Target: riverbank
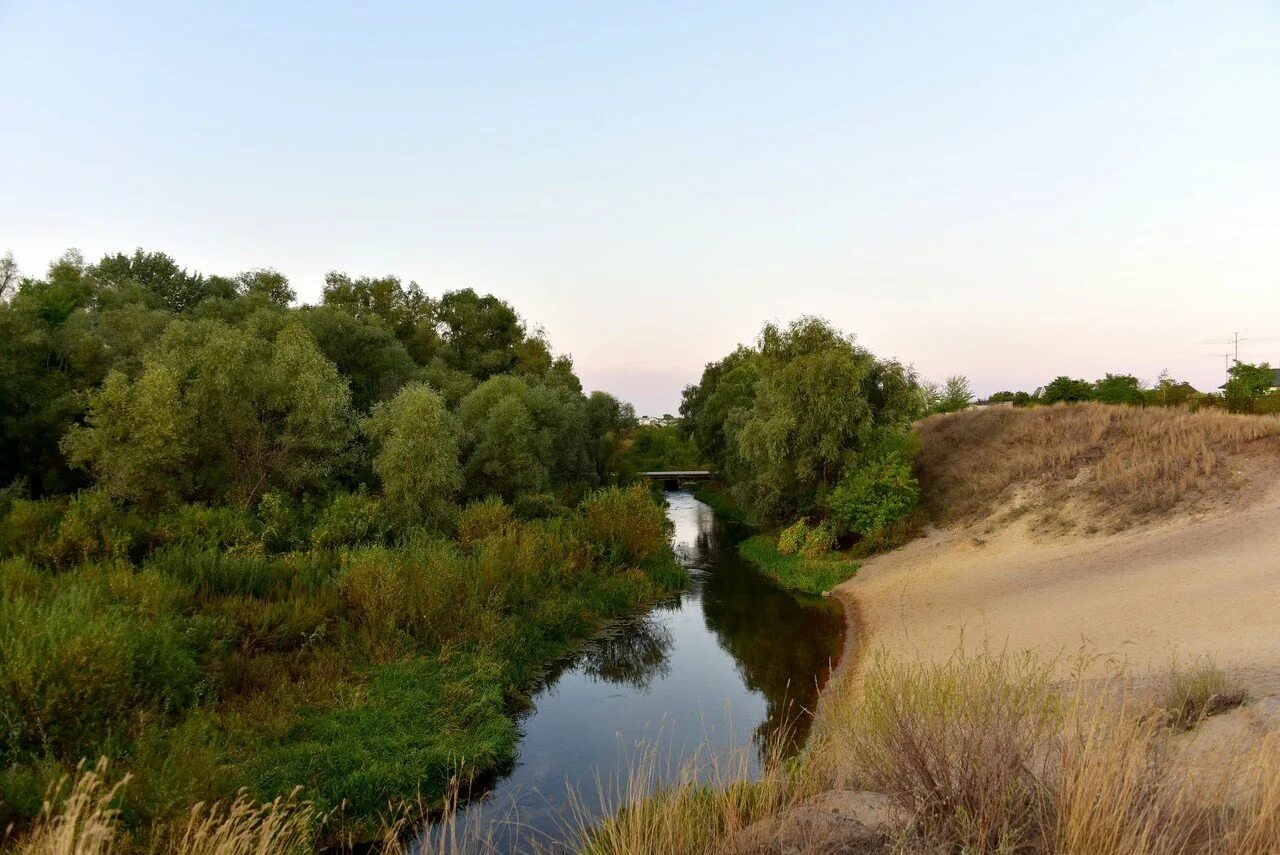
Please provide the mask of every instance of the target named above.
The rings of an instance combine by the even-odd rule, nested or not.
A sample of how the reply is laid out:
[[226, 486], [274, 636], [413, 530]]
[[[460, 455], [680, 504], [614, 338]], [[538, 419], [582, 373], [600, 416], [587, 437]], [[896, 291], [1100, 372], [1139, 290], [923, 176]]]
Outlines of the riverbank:
[[1208, 514], [1181, 515], [1161, 525], [1109, 535], [1038, 536], [1024, 519], [992, 532], [976, 527], [928, 530], [926, 536], [893, 552], [868, 558], [856, 576], [837, 587], [835, 594], [857, 602], [870, 642], [894, 658], [932, 660], [949, 657], [961, 644], [970, 651], [991, 643], [1055, 658], [1085, 646], [1106, 658], [1143, 669], [1159, 669], [1174, 655], [1210, 655], [1223, 668], [1264, 694], [1280, 690], [1280, 489], [1251, 506]]

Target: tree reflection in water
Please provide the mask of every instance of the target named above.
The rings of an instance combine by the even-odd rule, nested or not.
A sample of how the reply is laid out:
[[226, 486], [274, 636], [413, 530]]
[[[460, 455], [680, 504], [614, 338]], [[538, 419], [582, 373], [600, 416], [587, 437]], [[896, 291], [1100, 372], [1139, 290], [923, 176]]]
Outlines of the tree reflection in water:
[[719, 646], [731, 655], [746, 687], [765, 696], [767, 715], [755, 730], [754, 739], [762, 749], [774, 737], [782, 740], [785, 749], [797, 750], [807, 736], [817, 697], [843, 651], [844, 611], [838, 602], [816, 597], [797, 597], [779, 590], [748, 566], [738, 554], [735, 545], [739, 534], [721, 522], [713, 522], [698, 539], [704, 555], [713, 555], [717, 572], [706, 574], [702, 582], [702, 606], [707, 628], [715, 635]]
[[673, 642], [672, 634], [665, 624], [646, 616], [641, 619], [624, 623], [600, 639], [585, 652], [578, 665], [583, 673], [594, 680], [627, 686], [637, 691], [647, 691], [655, 679], [669, 675], [669, 655]]

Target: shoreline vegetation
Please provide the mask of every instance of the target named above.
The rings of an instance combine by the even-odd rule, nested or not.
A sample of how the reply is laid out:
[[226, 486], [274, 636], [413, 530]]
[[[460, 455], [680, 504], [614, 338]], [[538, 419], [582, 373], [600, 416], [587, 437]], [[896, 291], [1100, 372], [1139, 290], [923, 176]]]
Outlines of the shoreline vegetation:
[[[0, 718], [0, 849], [25, 852], [68, 851], [193, 852], [186, 834], [225, 824], [267, 832], [283, 815], [307, 817], [297, 845], [307, 848], [378, 838], [392, 816], [406, 824], [513, 761], [518, 734], [514, 719], [540, 675], [608, 621], [636, 614], [684, 586], [688, 576], [673, 555], [664, 508], [633, 475], [670, 448], [689, 453], [673, 433], [641, 428], [632, 407], [603, 392], [585, 393], [572, 365], [504, 301], [466, 289], [435, 296], [397, 278], [328, 274], [319, 304], [301, 306], [285, 277], [270, 269], [225, 276], [191, 273], [163, 254], [138, 251], [89, 262], [71, 250], [41, 276], [21, 276], [0, 305]], [[66, 817], [96, 805], [116, 812], [107, 843], [85, 842], [77, 821], [50, 832], [51, 812]], [[69, 799], [57, 782], [85, 775], [82, 758], [94, 765], [97, 783]]]
[[785, 554], [779, 551], [777, 535], [762, 534], [753, 536], [739, 544], [739, 553], [763, 574], [785, 590], [811, 595], [827, 595], [839, 584], [853, 577], [861, 565], [858, 560], [842, 552], [830, 551], [811, 557], [800, 554]]

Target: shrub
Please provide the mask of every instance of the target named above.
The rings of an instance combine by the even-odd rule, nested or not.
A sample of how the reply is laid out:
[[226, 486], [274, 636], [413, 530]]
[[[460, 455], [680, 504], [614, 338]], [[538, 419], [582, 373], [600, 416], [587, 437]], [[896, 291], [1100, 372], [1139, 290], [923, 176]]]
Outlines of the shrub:
[[1242, 705], [1247, 699], [1247, 692], [1241, 687], [1233, 684], [1229, 677], [1208, 659], [1200, 659], [1187, 668], [1174, 661], [1170, 670], [1161, 705], [1166, 710], [1171, 726], [1189, 730], [1206, 717]]
[[522, 494], [515, 499], [512, 508], [516, 517], [526, 521], [550, 519], [564, 514], [567, 509], [554, 495], [543, 493]]
[[840, 537], [865, 536], [894, 526], [910, 514], [919, 502], [920, 491], [909, 461], [895, 451], [877, 455], [863, 462], [847, 474], [826, 499], [829, 521]]
[[278, 492], [269, 492], [262, 497], [257, 506], [257, 515], [260, 522], [260, 531], [261, 543], [266, 550], [274, 552], [286, 551], [305, 546], [308, 542], [312, 526], [306, 520], [308, 509], [291, 500], [288, 496]]
[[514, 521], [513, 510], [499, 498], [492, 497], [482, 501], [469, 503], [459, 514], [456, 525], [458, 539], [461, 545], [468, 546], [490, 535], [502, 531]]
[[8, 501], [9, 509], [0, 524], [0, 551], [8, 555], [21, 555], [38, 560], [55, 537], [58, 524], [66, 508], [65, 500], [33, 500], [22, 498], [13, 498]]
[[811, 529], [808, 534], [800, 554], [807, 558], [818, 558], [831, 552], [835, 545], [836, 539], [834, 532], [829, 524], [824, 523]]
[[777, 544], [777, 551], [784, 555], [794, 555], [800, 552], [809, 539], [809, 526], [806, 519], [801, 518], [780, 533]]
[[339, 493], [320, 514], [310, 538], [313, 546], [321, 549], [360, 545], [376, 541], [385, 537], [388, 528], [379, 501], [362, 490], [352, 493]]
[[859, 783], [890, 796], [915, 818], [928, 839], [953, 851], [978, 852], [1017, 851], [1034, 843], [1037, 830], [1031, 820], [1042, 813], [1043, 789], [1034, 771], [1037, 756], [1061, 722], [1060, 702], [1051, 689], [1052, 666], [1029, 657], [987, 652], [974, 656], [959, 652], [945, 663], [897, 662], [878, 655], [863, 677], [864, 696], [847, 727], [838, 735], [863, 780]]
[[151, 540], [157, 546], [172, 544], [196, 548], [221, 549], [242, 549], [260, 542], [261, 528], [258, 518], [248, 509], [230, 506], [215, 507], [198, 504], [184, 504], [161, 516], [152, 527]]
[[605, 561], [616, 564], [636, 564], [644, 561], [667, 547], [666, 516], [644, 485], [637, 484], [627, 488], [612, 487], [596, 491], [586, 498], [581, 506], [583, 514], [583, 529], [587, 539], [601, 547]]
[[294, 566], [286, 560], [258, 555], [233, 555], [211, 550], [192, 550], [171, 547], [158, 551], [148, 558], [143, 568], [177, 580], [205, 596], [246, 595], [263, 598], [275, 589], [289, 587], [296, 574]]
[[339, 581], [340, 591], [354, 620], [375, 638], [392, 641], [398, 632], [420, 645], [440, 646], [453, 639], [469, 640], [477, 633], [473, 627], [486, 621], [486, 613], [501, 603], [501, 590], [486, 589], [476, 577], [469, 559], [445, 541], [429, 541], [392, 550], [373, 546], [350, 554]]

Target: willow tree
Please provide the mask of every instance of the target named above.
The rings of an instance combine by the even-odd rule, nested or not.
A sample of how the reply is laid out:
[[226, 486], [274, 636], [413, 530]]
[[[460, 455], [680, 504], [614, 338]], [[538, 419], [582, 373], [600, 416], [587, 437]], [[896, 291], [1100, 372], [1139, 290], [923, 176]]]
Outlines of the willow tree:
[[344, 462], [355, 429], [348, 386], [301, 326], [292, 322], [267, 338], [213, 320], [172, 322], [154, 348], [144, 356], [142, 373], [133, 380], [116, 370], [89, 396], [86, 423], [69, 431], [62, 444], [71, 462], [90, 471], [114, 498], [147, 504], [195, 500], [250, 504], [272, 489], [296, 494], [329, 486]]
[[390, 401], [376, 405], [364, 425], [364, 430], [372, 439], [376, 449], [372, 468], [381, 481], [385, 502], [401, 524], [413, 525], [438, 522], [443, 518], [461, 484], [456, 422], [440, 396], [425, 384], [413, 383], [403, 388]]

